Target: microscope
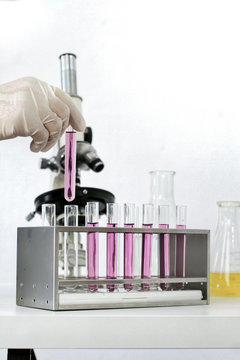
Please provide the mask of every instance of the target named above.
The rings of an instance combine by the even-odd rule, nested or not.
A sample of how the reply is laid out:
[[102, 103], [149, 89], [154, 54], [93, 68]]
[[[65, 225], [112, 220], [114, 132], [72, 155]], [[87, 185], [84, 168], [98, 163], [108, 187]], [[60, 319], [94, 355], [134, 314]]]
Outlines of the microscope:
[[[81, 170], [87, 171], [91, 170], [95, 172], [103, 171], [104, 165], [103, 161], [99, 157], [95, 149], [92, 145], [92, 128], [86, 127], [85, 131], [77, 133], [76, 168], [76, 197], [70, 204], [77, 205], [79, 210], [78, 219], [78, 225], [85, 225], [85, 207], [87, 202], [99, 202], [99, 214], [102, 215], [106, 213], [106, 204], [115, 202], [115, 196], [110, 192], [99, 188], [81, 187]], [[42, 158], [39, 165], [41, 169], [49, 169], [55, 173], [53, 184], [53, 189], [40, 195], [34, 200], [35, 210], [29, 214], [26, 218], [29, 222], [34, 217], [36, 213], [41, 214], [42, 205], [51, 203], [56, 205], [56, 225], [64, 225], [64, 206], [69, 204], [64, 197], [64, 184], [65, 162], [65, 136], [62, 136], [57, 144], [56, 156], [49, 158]], [[81, 110], [82, 99], [77, 92], [77, 78], [76, 55], [71, 53], [65, 53], [59, 56], [61, 72], [61, 84], [62, 90], [69, 94], [77, 107]]]

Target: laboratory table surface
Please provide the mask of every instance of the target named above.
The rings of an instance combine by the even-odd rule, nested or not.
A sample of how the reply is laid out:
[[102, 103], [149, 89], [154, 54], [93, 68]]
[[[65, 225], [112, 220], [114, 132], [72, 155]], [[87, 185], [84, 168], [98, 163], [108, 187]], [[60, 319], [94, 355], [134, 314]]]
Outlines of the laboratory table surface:
[[123, 348], [127, 349], [144, 348], [240, 348], [240, 298], [211, 298], [211, 304], [199, 306], [160, 307], [150, 308], [66, 311], [57, 312], [20, 307], [15, 305], [15, 293], [14, 288], [0, 285], [0, 348], [63, 348], [67, 349], [82, 348]]

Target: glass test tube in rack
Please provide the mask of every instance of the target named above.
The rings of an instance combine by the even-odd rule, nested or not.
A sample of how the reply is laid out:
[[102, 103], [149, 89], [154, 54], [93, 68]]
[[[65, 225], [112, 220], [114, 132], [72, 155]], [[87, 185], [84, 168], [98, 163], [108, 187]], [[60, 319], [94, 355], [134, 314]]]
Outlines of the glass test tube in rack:
[[[128, 279], [140, 278], [145, 279], [149, 279], [158, 277], [162, 279], [168, 278], [172, 275], [176, 278], [184, 278], [186, 275], [186, 236], [184, 233], [176, 234], [175, 239], [174, 258], [170, 256], [170, 235], [168, 231], [163, 231], [158, 234], [158, 244], [159, 250], [157, 254], [153, 253], [152, 245], [153, 233], [140, 231], [140, 234], [134, 231], [125, 231], [122, 233], [123, 239], [123, 246], [121, 252], [119, 245], [118, 232], [106, 232], [105, 236], [106, 242], [106, 256], [103, 260], [102, 251], [102, 242], [99, 250], [99, 231], [89, 231], [87, 232], [86, 253], [83, 249], [80, 239], [80, 234], [76, 232], [65, 232], [64, 239], [64, 246], [62, 246], [61, 235], [59, 241], [59, 276], [63, 275], [66, 278], [78, 277], [87, 274], [88, 280], [97, 280], [99, 277], [99, 263], [104, 261], [106, 272], [100, 271], [100, 277], [108, 279], [117, 279], [122, 277], [126, 280], [124, 283], [124, 289], [128, 291], [132, 290], [134, 286]], [[99, 202], [89, 202], [86, 206], [86, 226], [95, 228], [99, 226]], [[134, 204], [124, 204], [124, 228], [133, 229], [138, 221], [137, 210]], [[110, 203], [106, 205], [107, 211], [107, 228], [114, 228], [118, 227], [119, 219], [119, 206], [115, 203]], [[64, 209], [64, 225], [78, 227], [78, 206], [74, 205], [67, 205]], [[152, 204], [143, 204], [142, 209], [142, 229], [152, 229], [154, 220], [154, 208]], [[55, 205], [51, 204], [44, 204], [42, 210], [43, 225], [47, 225], [54, 226], [56, 221], [55, 209]], [[169, 207], [161, 204], [158, 208], [158, 220], [159, 228], [163, 230], [169, 230]], [[176, 217], [177, 229], [186, 229], [186, 206], [178, 206]], [[168, 282], [160, 282], [160, 290], [184, 289], [184, 282], [178, 283], [173, 285]], [[141, 290], [148, 290], [153, 289], [150, 282], [141, 282]], [[119, 288], [114, 282], [111, 284], [107, 284], [106, 289], [111, 292]], [[152, 259], [158, 263], [159, 273], [154, 273], [152, 263]], [[88, 289], [92, 292], [98, 291], [98, 284], [89, 285]], [[123, 261], [123, 274], [119, 269], [119, 262]], [[86, 263], [86, 254], [87, 252], [87, 269], [83, 271]], [[173, 267], [174, 262], [174, 274], [169, 270]], [[137, 251], [141, 242], [141, 252]], [[141, 272], [135, 270], [140, 268]]]

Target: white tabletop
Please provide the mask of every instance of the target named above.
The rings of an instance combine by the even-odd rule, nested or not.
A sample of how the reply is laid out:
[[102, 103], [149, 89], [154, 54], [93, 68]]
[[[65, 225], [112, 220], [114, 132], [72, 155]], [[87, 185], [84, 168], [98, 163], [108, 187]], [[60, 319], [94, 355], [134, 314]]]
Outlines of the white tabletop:
[[0, 348], [111, 348], [240, 348], [240, 298], [212, 298], [210, 305], [195, 306], [167, 307], [136, 309], [96, 310], [66, 311], [57, 312], [20, 307], [15, 305], [15, 295], [13, 289], [5, 286], [0, 286]]

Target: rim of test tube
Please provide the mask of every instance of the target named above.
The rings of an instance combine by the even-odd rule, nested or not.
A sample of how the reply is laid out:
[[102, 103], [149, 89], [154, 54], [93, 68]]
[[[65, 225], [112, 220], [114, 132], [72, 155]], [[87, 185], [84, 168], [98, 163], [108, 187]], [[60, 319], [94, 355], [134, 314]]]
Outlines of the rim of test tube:
[[[78, 226], [78, 205], [69, 204], [64, 206], [64, 225], [67, 226]], [[70, 211], [67, 211], [68, 210]]]
[[144, 225], [148, 225], [153, 224], [154, 216], [154, 207], [152, 203], [146, 203], [142, 205], [142, 224]]
[[107, 212], [107, 223], [110, 224], [118, 224], [119, 214], [119, 207], [118, 203], [108, 203], [106, 204]]
[[136, 218], [136, 207], [134, 203], [125, 203], [124, 206], [124, 224], [135, 224]]
[[169, 205], [163, 204], [165, 205], [158, 205], [158, 223], [161, 224], [169, 224]]
[[176, 225], [186, 225], [187, 215], [187, 206], [185, 205], [178, 205], [176, 208]]
[[[42, 225], [55, 226], [56, 224], [56, 204], [46, 203], [48, 204], [42, 204], [41, 211], [42, 209], [41, 215], [42, 221]], [[50, 217], [47, 210], [47, 209], [52, 211], [49, 212], [51, 212]]]
[[87, 202], [86, 209], [86, 211], [87, 223], [98, 223], [99, 219], [99, 202]]

